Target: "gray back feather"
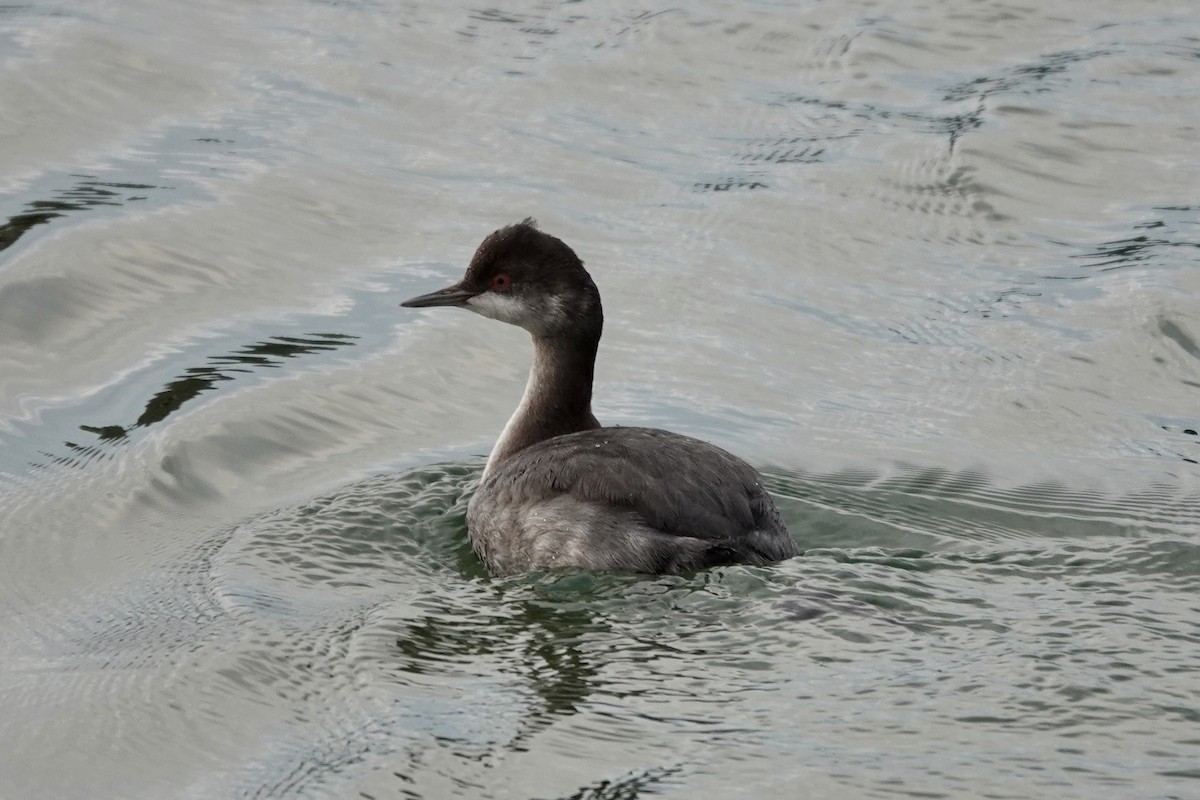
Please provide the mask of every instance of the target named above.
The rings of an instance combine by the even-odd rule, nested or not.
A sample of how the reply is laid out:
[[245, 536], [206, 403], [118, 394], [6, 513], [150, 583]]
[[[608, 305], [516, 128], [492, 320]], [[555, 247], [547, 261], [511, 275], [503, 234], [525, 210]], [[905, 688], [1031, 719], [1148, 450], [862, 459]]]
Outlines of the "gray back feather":
[[[724, 562], [770, 563], [796, 554], [794, 545], [771, 498], [762, 487], [753, 468], [732, 454], [700, 440], [657, 429], [616, 427], [594, 429], [548, 439], [528, 447], [506, 459], [482, 486], [474, 502], [482, 518], [485, 508], [529, 508], [571, 497], [581, 508], [609, 509], [608, 515], [626, 519], [641, 529], [640, 560], [647, 561], [646, 546], [656, 553], [650, 561], [666, 561], [650, 569], [651, 563], [623, 566], [636, 571], [680, 572]], [[491, 536], [517, 533], [491, 530]], [[478, 543], [487, 549], [500, 542]], [[593, 544], [603, 548], [603, 536]]]

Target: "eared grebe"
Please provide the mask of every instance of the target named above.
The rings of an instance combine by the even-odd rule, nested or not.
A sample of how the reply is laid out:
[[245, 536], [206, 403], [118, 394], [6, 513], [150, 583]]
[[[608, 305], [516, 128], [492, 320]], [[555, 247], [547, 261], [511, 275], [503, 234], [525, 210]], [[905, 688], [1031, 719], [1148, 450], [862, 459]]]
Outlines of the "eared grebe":
[[594, 365], [604, 320], [598, 290], [577, 255], [562, 241], [538, 230], [532, 219], [493, 232], [479, 246], [461, 282], [402, 303], [406, 307], [456, 306], [524, 328], [533, 335], [534, 359], [523, 398], [491, 452], [480, 487], [468, 505], [467, 522], [473, 548], [494, 574], [503, 575], [543, 568], [567, 567], [641, 573], [683, 573], [714, 565], [736, 563], [767, 564], [794, 556], [797, 550], [773, 502], [749, 464], [710, 443], [662, 430], [634, 427], [601, 427], [591, 410]]

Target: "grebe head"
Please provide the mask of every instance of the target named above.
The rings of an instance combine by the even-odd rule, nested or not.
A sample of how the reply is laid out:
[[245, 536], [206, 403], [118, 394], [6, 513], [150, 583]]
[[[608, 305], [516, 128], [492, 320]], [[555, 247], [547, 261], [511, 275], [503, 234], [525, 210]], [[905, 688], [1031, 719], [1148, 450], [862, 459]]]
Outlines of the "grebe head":
[[400, 305], [412, 308], [453, 306], [465, 308], [481, 315], [522, 327], [538, 338], [585, 335], [598, 338], [603, 318], [598, 290], [575, 253], [561, 240], [538, 230], [533, 218], [495, 231], [480, 244], [462, 280], [444, 289], [407, 300]]

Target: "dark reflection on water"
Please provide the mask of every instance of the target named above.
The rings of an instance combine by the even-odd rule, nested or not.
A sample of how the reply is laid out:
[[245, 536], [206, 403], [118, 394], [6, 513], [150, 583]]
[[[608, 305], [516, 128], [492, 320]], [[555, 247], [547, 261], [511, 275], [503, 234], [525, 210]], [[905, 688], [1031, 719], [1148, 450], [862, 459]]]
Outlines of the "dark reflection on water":
[[945, 114], [940, 107], [918, 109], [888, 106], [868, 101], [853, 103], [814, 96], [810, 90], [783, 94], [772, 100], [773, 104], [806, 106], [812, 109], [815, 116], [810, 122], [829, 128], [832, 140], [860, 135], [867, 129], [880, 125], [916, 127], [919, 131], [947, 135], [950, 152], [954, 152], [963, 136], [984, 126], [989, 114], [985, 101], [995, 96], [1045, 93], [1060, 88], [1052, 85], [1054, 78], [1069, 80], [1068, 73], [1075, 65], [1111, 54], [1106, 49], [1052, 53], [1039, 56], [1035, 62], [1001, 70], [998, 74], [983, 75], [945, 87], [941, 99], [944, 103], [961, 104], [966, 101], [975, 101], [975, 107], [967, 110], [959, 108]]
[[600, 780], [592, 784], [580, 788], [577, 792], [562, 796], [560, 800], [635, 800], [639, 798], [661, 794], [662, 790], [674, 783], [671, 779], [683, 771], [681, 767], [657, 767], [636, 771], [632, 774], [613, 779]]
[[[398, 659], [391, 674], [403, 685], [413, 676], [462, 671], [460, 665], [487, 660], [506, 664], [505, 671], [515, 674], [531, 693], [522, 722], [503, 745], [509, 751], [525, 751], [538, 733], [554, 723], [555, 719], [575, 714], [585, 704], [599, 683], [600, 662], [581, 645], [590, 637], [603, 634], [609, 627], [601, 615], [588, 609], [583, 601], [590, 595], [585, 591], [575, 595], [575, 602], [558, 603], [543, 597], [523, 598], [520, 594], [507, 604], [503, 614], [462, 613], [467, 609], [450, 607], [417, 618], [394, 630]], [[582, 577], [583, 584], [593, 583], [590, 578]]]
[[945, 99], [952, 102], [970, 98], [984, 99], [994, 95], [1009, 94], [1034, 94], [1062, 90], [1063, 86], [1054, 84], [1056, 79], [1065, 78], [1076, 65], [1095, 59], [1112, 55], [1112, 51], [1105, 48], [1056, 52], [1039, 56], [1035, 62], [1002, 70], [999, 74], [979, 76], [946, 89]]
[[[207, 357], [208, 365], [197, 367], [189, 367], [146, 402], [144, 409], [133, 424], [79, 425], [80, 429], [98, 437], [99, 444], [80, 444], [69, 440], [63, 443], [70, 453], [66, 455], [42, 452], [49, 463], [61, 466], [80, 466], [90, 460], [107, 454], [103, 445], [124, 440], [134, 429], [143, 428], [163, 421], [201, 394], [214, 390], [221, 383], [235, 380], [239, 374], [248, 374], [261, 369], [275, 369], [283, 366], [283, 361], [353, 345], [358, 336], [338, 333], [314, 333], [301, 336], [279, 336], [246, 345], [231, 353]], [[30, 466], [46, 466], [35, 463]]]
[[1158, 212], [1164, 212], [1161, 217], [1136, 224], [1134, 228], [1140, 230], [1154, 231], [1154, 234], [1138, 234], [1121, 239], [1104, 242], [1089, 248], [1087, 252], [1075, 254], [1071, 257], [1088, 261], [1087, 267], [1102, 271], [1106, 271], [1146, 265], [1155, 262], [1164, 264], [1170, 263], [1163, 250], [1171, 248], [1200, 248], [1200, 242], [1193, 234], [1189, 236], [1188, 228], [1194, 229], [1200, 222], [1196, 215], [1197, 208], [1190, 206], [1157, 207]]
[[0, 227], [0, 251], [9, 248], [31, 229], [71, 213], [85, 211], [101, 206], [118, 206], [146, 199], [145, 191], [164, 188], [147, 184], [99, 181], [93, 175], [72, 175], [80, 180], [71, 188], [59, 191], [52, 199], [33, 201], [27, 204], [26, 211], [9, 217], [8, 221]]
[[[801, 105], [812, 109], [815, 115], [807, 124], [830, 128], [827, 135], [810, 139], [827, 143], [839, 139], [849, 139], [862, 135], [868, 127], [883, 124], [902, 124], [909, 127], [914, 122], [921, 131], [948, 135], [950, 152], [954, 150], [961, 137], [966, 133], [983, 125], [984, 114], [981, 108], [970, 111], [940, 114], [935, 111], [888, 108], [869, 102], [850, 104], [846, 102], [815, 97], [806, 91], [781, 95], [769, 102], [778, 105]], [[820, 148], [807, 147], [800, 150], [784, 151], [785, 159], [763, 159], [775, 163], [816, 163], [828, 148], [828, 144]], [[947, 95], [946, 100], [953, 102], [954, 98]]]
[[352, 345], [357, 336], [334, 333], [315, 333], [299, 337], [281, 336], [247, 345], [231, 354], [207, 357], [212, 366], [188, 368], [183, 375], [172, 381], [149, 401], [133, 427], [142, 427], [162, 421], [185, 403], [203, 392], [214, 389], [217, 383], [234, 379], [238, 373], [247, 374], [256, 369], [272, 369], [281, 367], [284, 360]]
[[824, 152], [824, 147], [813, 143], [811, 139], [799, 137], [783, 138], [748, 139], [742, 143], [745, 149], [735, 157], [739, 163], [810, 164], [817, 163]]
[[737, 190], [743, 190], [750, 191], [769, 188], [767, 184], [750, 176], [731, 176], [695, 183], [693, 189], [698, 192], [723, 192]]

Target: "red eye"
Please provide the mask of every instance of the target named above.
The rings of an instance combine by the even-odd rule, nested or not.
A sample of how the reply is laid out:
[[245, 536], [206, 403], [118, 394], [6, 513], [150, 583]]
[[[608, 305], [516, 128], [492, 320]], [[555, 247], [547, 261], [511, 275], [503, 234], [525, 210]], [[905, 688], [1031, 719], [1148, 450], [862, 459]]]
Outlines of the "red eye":
[[511, 284], [511, 278], [505, 273], [496, 273], [491, 280], [491, 289], [498, 291], [507, 291]]

